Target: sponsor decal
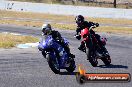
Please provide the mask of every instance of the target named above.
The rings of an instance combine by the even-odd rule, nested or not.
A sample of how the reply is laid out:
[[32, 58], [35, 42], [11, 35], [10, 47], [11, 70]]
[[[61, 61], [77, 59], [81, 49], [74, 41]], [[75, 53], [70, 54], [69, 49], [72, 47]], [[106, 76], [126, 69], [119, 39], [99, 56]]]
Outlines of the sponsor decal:
[[80, 66], [79, 64], [78, 70], [80, 71], [76, 74], [76, 79], [79, 84], [87, 83], [92, 82], [130, 82], [131, 78], [130, 74], [128, 73], [86, 73], [86, 71], [81, 64]]

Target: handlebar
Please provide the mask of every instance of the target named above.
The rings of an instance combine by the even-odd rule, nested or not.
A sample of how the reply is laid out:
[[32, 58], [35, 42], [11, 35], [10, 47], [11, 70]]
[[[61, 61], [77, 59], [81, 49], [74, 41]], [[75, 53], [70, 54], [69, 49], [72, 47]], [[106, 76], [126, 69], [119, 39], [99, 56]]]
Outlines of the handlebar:
[[[93, 30], [92, 29], [100, 26], [99, 25], [97, 22], [96, 24], [91, 26], [89, 29], [89, 30]], [[73, 36], [76, 37], [79, 41], [81, 37], [79, 36], [82, 34], [77, 34]]]
[[[96, 25], [94, 25], [90, 27], [89, 30], [92, 30], [92, 28], [96, 28]], [[82, 34], [75, 34], [74, 37], [78, 37]]]
[[89, 30], [92, 30], [92, 28], [96, 28], [96, 25], [94, 25], [90, 27]]
[[91, 30], [93, 28], [99, 27], [99, 25], [100, 24], [96, 23], [90, 27], [89, 30]]

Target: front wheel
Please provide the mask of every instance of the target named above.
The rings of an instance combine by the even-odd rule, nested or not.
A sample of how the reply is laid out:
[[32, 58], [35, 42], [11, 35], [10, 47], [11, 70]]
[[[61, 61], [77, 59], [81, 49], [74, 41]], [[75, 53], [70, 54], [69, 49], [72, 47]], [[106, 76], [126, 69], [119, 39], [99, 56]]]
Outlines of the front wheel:
[[85, 53], [86, 51], [87, 59], [88, 61], [89, 59], [89, 48], [86, 48]]
[[42, 54], [44, 58], [46, 58], [46, 54], [45, 51], [42, 51]]
[[57, 62], [51, 58], [50, 54], [47, 54], [46, 57], [48, 61], [49, 66], [51, 69], [55, 74], [59, 74], [60, 72], [60, 70], [58, 66], [57, 67]]
[[69, 67], [68, 67], [65, 69], [69, 72], [73, 72], [75, 69], [76, 68], [74, 59], [71, 59], [69, 62]]
[[87, 48], [86, 47], [86, 52], [87, 58], [93, 67], [96, 67], [98, 64], [97, 58], [94, 58], [96, 57], [89, 55], [94, 53], [90, 53], [90, 50]]

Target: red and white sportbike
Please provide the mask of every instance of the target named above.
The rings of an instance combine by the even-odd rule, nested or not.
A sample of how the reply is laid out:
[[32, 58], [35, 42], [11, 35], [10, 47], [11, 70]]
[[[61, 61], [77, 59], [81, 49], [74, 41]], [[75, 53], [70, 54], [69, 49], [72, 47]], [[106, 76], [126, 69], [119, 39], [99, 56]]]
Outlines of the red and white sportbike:
[[92, 31], [93, 28], [95, 28], [95, 26], [91, 26], [88, 30], [88, 28], [86, 28], [82, 30], [81, 31], [80, 35], [78, 36], [76, 36], [76, 38], [81, 37], [83, 38], [82, 42], [80, 43], [84, 45], [83, 48], [83, 50], [82, 51], [86, 53], [87, 57], [87, 58], [93, 67], [96, 67], [98, 63], [97, 59], [101, 59], [104, 63], [106, 65], [110, 65], [111, 61], [110, 55], [109, 54], [106, 48], [105, 47], [107, 39], [105, 38], [100, 38], [101, 40], [100, 39], [102, 46], [100, 46], [100, 44], [95, 35], [96, 34], [93, 34], [89, 31]]

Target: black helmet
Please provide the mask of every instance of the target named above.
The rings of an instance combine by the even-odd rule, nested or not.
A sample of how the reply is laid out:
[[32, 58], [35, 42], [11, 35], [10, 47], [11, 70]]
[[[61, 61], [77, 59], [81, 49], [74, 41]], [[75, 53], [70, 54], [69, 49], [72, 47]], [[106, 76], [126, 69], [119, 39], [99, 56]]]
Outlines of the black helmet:
[[77, 15], [75, 19], [76, 21], [76, 22], [78, 25], [83, 23], [84, 21], [84, 17], [82, 15], [78, 15], [78, 17]]

